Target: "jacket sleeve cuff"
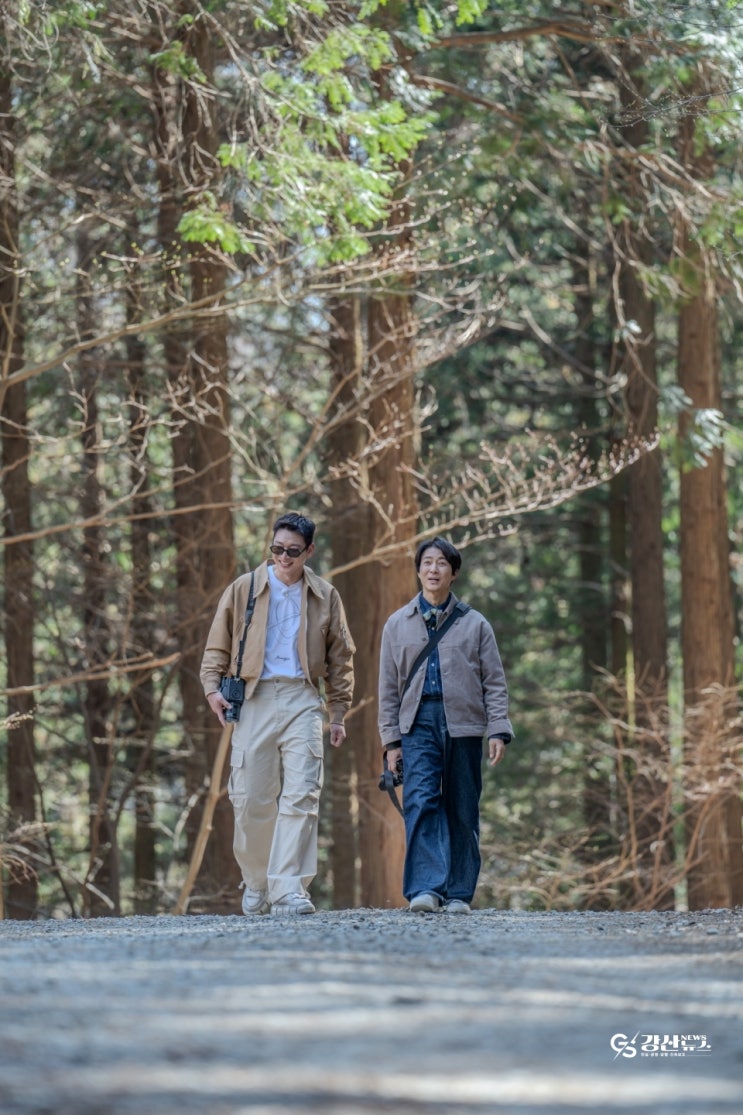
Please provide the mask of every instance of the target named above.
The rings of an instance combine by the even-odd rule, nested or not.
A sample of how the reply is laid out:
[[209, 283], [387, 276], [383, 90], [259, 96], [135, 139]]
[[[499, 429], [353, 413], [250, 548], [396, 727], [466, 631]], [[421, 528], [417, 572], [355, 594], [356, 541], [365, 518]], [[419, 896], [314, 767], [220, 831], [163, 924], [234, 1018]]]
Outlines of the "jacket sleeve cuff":
[[221, 675], [213, 671], [202, 673], [201, 681], [205, 697], [208, 697], [211, 693], [219, 691], [220, 685]]
[[510, 739], [514, 739], [514, 732], [510, 721], [506, 718], [502, 718], [494, 721], [488, 725], [488, 729], [487, 738], [489, 739], [497, 737], [506, 736]]
[[345, 705], [335, 704], [330, 704], [328, 707], [329, 720], [331, 724], [343, 725], [348, 710]]

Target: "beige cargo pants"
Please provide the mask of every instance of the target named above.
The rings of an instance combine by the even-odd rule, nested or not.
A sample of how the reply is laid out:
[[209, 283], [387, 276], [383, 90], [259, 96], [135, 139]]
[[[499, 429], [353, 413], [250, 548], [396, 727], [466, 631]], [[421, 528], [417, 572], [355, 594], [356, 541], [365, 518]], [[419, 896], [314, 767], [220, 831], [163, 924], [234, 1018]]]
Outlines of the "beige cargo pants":
[[234, 809], [234, 852], [246, 886], [267, 892], [272, 903], [291, 893], [306, 893], [317, 872], [318, 816], [320, 793], [323, 782], [323, 702], [313, 687], [302, 679], [277, 679], [260, 680], [252, 697], [245, 702], [233, 733], [228, 793]]

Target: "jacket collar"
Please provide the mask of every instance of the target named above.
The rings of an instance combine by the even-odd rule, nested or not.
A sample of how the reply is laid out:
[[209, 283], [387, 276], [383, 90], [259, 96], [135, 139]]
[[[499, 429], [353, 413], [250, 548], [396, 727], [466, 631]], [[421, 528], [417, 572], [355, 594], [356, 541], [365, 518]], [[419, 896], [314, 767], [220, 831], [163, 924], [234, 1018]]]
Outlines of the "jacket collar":
[[[412, 617], [417, 613], [422, 614], [420, 610], [420, 592], [418, 592], [414, 598], [404, 607], [406, 617]], [[452, 591], [450, 597], [449, 603], [444, 613], [444, 617], [448, 617], [456, 606], [459, 600]]]

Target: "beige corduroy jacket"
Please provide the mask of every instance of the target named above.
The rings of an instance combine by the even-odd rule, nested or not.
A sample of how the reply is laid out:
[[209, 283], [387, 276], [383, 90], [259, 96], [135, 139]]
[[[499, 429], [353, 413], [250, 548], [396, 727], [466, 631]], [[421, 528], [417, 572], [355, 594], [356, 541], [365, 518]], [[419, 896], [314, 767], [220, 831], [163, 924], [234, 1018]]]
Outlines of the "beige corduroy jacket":
[[[354, 644], [349, 631], [342, 602], [336, 588], [304, 566], [298, 652], [305, 679], [324, 695], [331, 723], [342, 723], [351, 705], [354, 685], [353, 664]], [[243, 632], [251, 574], [247, 573], [236, 579], [223, 593], [214, 616], [202, 659], [200, 678], [206, 696], [219, 689], [221, 676], [235, 673], [239, 645]], [[268, 561], [255, 569], [255, 608], [246, 641], [240, 677], [246, 681], [246, 701], [253, 694], [263, 669], [269, 594]]]

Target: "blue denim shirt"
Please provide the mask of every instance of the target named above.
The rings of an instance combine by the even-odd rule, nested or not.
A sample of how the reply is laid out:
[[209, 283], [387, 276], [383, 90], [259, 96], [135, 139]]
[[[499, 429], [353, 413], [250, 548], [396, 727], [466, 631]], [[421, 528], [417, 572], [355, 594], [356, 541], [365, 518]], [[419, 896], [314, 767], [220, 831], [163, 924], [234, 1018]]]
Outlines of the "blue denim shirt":
[[[422, 695], [426, 697], [443, 697], [443, 692], [438, 645], [436, 646], [428, 657]], [[420, 611], [428, 630], [429, 639], [434, 635], [442, 616], [449, 604], [451, 597], [451, 593], [443, 604], [435, 606], [428, 603], [421, 592], [419, 598]]]

